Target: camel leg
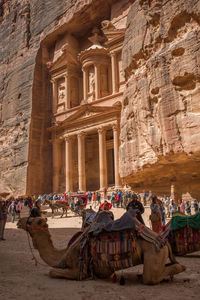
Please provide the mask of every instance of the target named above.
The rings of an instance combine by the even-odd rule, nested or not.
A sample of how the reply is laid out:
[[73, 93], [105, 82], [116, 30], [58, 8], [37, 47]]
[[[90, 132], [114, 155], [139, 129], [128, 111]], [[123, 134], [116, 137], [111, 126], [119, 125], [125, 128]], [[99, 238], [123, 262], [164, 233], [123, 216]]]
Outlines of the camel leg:
[[61, 219], [63, 217], [64, 213], [64, 208], [62, 208], [62, 212]]
[[154, 246], [150, 244], [149, 248], [149, 252], [147, 249], [144, 253], [144, 263], [143, 276], [143, 280], [144, 284], [155, 284], [159, 283], [163, 280], [168, 276], [173, 277], [173, 275], [177, 274], [184, 271], [185, 267], [177, 263], [167, 266], [166, 267], [166, 263], [168, 256], [168, 250], [167, 246], [163, 247], [159, 252], [156, 252]]
[[68, 269], [51, 269], [49, 273], [49, 276], [53, 278], [63, 278], [75, 280], [78, 280], [78, 270], [72, 269], [66, 268]]
[[175, 264], [171, 264], [173, 265], [167, 266], [166, 265], [165, 270], [163, 274], [163, 279], [164, 279], [168, 276], [173, 277], [173, 275], [180, 273], [186, 270], [186, 267], [177, 263]]

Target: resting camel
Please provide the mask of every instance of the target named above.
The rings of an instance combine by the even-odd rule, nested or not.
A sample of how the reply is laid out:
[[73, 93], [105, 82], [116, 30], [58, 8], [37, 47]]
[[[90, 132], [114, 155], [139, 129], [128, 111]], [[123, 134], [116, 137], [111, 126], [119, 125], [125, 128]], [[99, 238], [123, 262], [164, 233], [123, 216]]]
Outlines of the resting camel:
[[46, 199], [44, 203], [44, 204], [48, 204], [52, 211], [52, 218], [54, 218], [54, 212], [58, 210], [58, 209], [62, 209], [62, 212], [61, 219], [65, 213], [66, 217], [67, 217], [67, 212], [69, 208], [69, 205], [67, 204], [55, 203], [53, 204], [51, 201], [51, 200]]
[[[50, 266], [54, 268], [50, 270], [49, 275], [54, 278], [63, 278], [75, 280], [80, 279], [79, 275], [80, 257], [80, 242], [84, 235], [86, 235], [89, 227], [84, 231], [76, 235], [78, 236], [72, 244], [63, 250], [59, 250], [54, 248], [48, 228], [47, 219], [39, 217], [35, 218], [25, 218], [18, 220], [18, 227], [28, 231], [32, 239], [34, 248], [38, 250], [41, 258]], [[171, 247], [168, 243], [158, 250], [157, 252], [154, 244], [151, 243], [136, 235], [134, 250], [131, 253], [132, 264], [135, 265], [144, 264], [143, 273], [143, 284], [158, 284], [168, 276], [172, 277], [174, 275], [184, 271], [185, 267], [176, 262], [171, 251]], [[109, 266], [99, 266], [95, 253], [92, 253], [93, 265], [93, 274], [99, 278], [109, 278], [114, 272], [116, 270]], [[89, 241], [89, 248], [92, 242], [96, 242], [93, 236]], [[168, 257], [171, 261], [171, 264], [166, 264]], [[155, 237], [159, 236], [148, 229]]]

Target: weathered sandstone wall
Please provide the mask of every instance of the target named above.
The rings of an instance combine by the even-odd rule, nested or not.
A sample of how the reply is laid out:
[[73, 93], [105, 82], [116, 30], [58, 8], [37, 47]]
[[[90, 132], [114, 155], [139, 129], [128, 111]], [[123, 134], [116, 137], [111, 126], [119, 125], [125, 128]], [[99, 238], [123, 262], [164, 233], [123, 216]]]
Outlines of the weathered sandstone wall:
[[199, 68], [200, 58], [200, 31], [199, 27], [200, 17], [200, 4], [198, 0], [158, 1], [160, 0], [144, 1], [138, 0], [133, 4], [128, 15], [127, 27], [123, 50], [123, 65], [127, 82], [124, 94], [123, 107], [121, 119], [120, 174], [124, 182], [128, 183], [137, 189], [148, 188], [157, 191], [169, 191], [171, 183], [175, 184], [178, 192], [192, 191], [199, 195], [200, 188], [199, 184], [200, 180], [200, 76]]

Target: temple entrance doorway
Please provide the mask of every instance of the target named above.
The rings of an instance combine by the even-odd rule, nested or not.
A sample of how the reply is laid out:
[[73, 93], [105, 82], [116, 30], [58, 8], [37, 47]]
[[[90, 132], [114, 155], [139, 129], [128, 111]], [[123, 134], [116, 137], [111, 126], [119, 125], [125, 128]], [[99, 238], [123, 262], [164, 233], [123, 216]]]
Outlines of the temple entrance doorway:
[[107, 149], [107, 166], [108, 182], [108, 186], [113, 186], [115, 184], [114, 175], [114, 150], [113, 148], [111, 149]]
[[85, 142], [85, 146], [86, 152], [85, 150], [86, 178], [86, 190], [88, 191], [92, 191], [99, 190], [100, 184], [99, 186], [100, 181], [99, 168], [99, 148], [98, 133], [96, 132], [90, 134], [86, 136]]

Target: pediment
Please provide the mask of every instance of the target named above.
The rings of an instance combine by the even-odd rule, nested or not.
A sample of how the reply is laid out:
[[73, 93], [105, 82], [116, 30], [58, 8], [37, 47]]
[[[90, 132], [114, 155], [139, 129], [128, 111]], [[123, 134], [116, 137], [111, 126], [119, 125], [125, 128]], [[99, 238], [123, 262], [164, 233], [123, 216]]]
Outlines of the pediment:
[[81, 107], [80, 108], [80, 109], [68, 117], [64, 122], [65, 123], [72, 122], [77, 120], [78, 121], [85, 120], [91, 118], [96, 118], [97, 116], [109, 113], [114, 113], [119, 111], [120, 109], [119, 107], [103, 106], [95, 106], [85, 105]]
[[52, 62], [48, 62], [47, 65], [49, 67], [49, 71], [52, 72], [54, 72], [59, 69], [63, 67], [63, 66], [72, 65], [76, 66], [80, 64], [79, 63], [77, 60], [77, 52], [76, 50], [71, 48], [72, 47], [67, 44], [62, 47], [62, 49], [60, 55], [57, 56], [56, 60]]
[[59, 56], [55, 62], [48, 62], [47, 64], [49, 67], [49, 71], [52, 72], [53, 72], [61, 68], [66, 65], [67, 62], [66, 61], [64, 53], [60, 56]]
[[111, 21], [106, 20], [101, 23], [102, 25], [102, 30], [104, 34], [107, 39], [107, 42], [104, 44], [109, 44], [111, 42], [115, 40], [119, 40], [124, 38], [125, 33], [125, 29], [119, 29], [115, 28], [115, 27], [111, 22]]

